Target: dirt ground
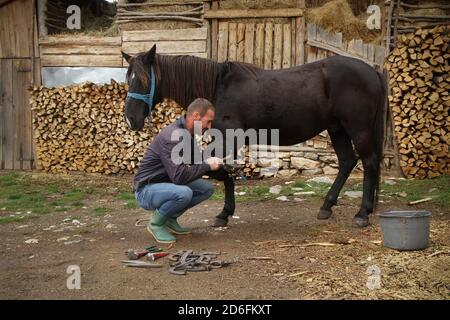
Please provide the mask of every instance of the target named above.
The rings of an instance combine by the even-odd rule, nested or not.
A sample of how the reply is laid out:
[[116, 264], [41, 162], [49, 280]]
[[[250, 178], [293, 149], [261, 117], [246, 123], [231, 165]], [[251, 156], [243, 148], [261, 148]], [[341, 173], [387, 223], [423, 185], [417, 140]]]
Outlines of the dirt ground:
[[[181, 218], [181, 224], [194, 228], [192, 235], [177, 236], [178, 242], [168, 251], [173, 253], [186, 249], [197, 251], [220, 251], [220, 259], [234, 262], [229, 266], [207, 272], [189, 273], [183, 277], [168, 273], [169, 261], [165, 258], [158, 260], [164, 268], [154, 269], [127, 268], [119, 261], [125, 258], [124, 252], [129, 248], [140, 249], [156, 243], [144, 227], [135, 227], [135, 220], [148, 217], [149, 213], [141, 209], [124, 209], [122, 201], [108, 194], [93, 196], [78, 211], [51, 213], [32, 219], [0, 225], [0, 267], [0, 299], [414, 299], [450, 299], [450, 232], [449, 209], [429, 202], [411, 207], [403, 200], [384, 200], [379, 205], [378, 212], [391, 209], [426, 209], [433, 213], [429, 247], [423, 251], [402, 252], [382, 247], [381, 233], [376, 215], [371, 216], [371, 226], [362, 230], [351, 227], [351, 219], [357, 211], [360, 200], [343, 197], [335, 208], [333, 216], [327, 221], [316, 220], [316, 216], [322, 201], [318, 198], [308, 198], [300, 202], [288, 197], [289, 201], [269, 200], [240, 202], [228, 228], [211, 228], [210, 224], [223, 205], [223, 201], [209, 200], [192, 209]], [[81, 271], [81, 290], [69, 290], [65, 284], [70, 275], [66, 272], [69, 265], [78, 265]], [[80, 184], [87, 184], [94, 179], [100, 180], [108, 188], [131, 181], [131, 177], [111, 178], [71, 177]], [[381, 289], [368, 290], [368, 267], [379, 267], [381, 274]], [[103, 204], [113, 209], [103, 216], [94, 215], [87, 209]], [[325, 242], [332, 246], [316, 246], [307, 244]], [[253, 260], [254, 257], [268, 257], [268, 260]], [[253, 181], [248, 184], [272, 183]]]

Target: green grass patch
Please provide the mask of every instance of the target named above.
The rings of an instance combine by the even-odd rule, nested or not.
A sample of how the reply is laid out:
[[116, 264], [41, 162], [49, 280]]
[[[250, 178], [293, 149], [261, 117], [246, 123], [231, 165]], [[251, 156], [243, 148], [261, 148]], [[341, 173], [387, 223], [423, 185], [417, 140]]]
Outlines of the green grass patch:
[[297, 188], [305, 188], [307, 187], [306, 182], [300, 180], [296, 180], [292, 186], [292, 187]]
[[136, 200], [129, 200], [124, 206], [124, 208], [129, 209], [136, 209], [138, 208], [138, 204], [137, 204]]
[[93, 209], [93, 212], [95, 216], [103, 216], [108, 212], [109, 212], [110, 209], [103, 207], [98, 207]]
[[138, 208], [138, 206], [134, 193], [127, 191], [121, 191], [117, 196], [117, 198], [121, 200], [126, 201], [125, 205], [124, 203], [124, 208], [129, 209], [134, 209]]
[[49, 182], [42, 179], [40, 180], [35, 178], [30, 174], [18, 172], [10, 172], [0, 175], [0, 208], [3, 208], [0, 212], [5, 214], [0, 219], [0, 223], [7, 223], [26, 220], [27, 219], [54, 212], [66, 212], [77, 209], [83, 206], [83, 201], [87, 199], [88, 195], [93, 192], [93, 188], [89, 187], [83, 188], [71, 188], [67, 181]]
[[[429, 197], [433, 198], [433, 201], [438, 204], [446, 207], [450, 207], [450, 175], [445, 175], [433, 179], [417, 180], [395, 180], [396, 184], [392, 185], [384, 183], [380, 185], [381, 194], [402, 198], [408, 201], [414, 201]], [[406, 197], [400, 197], [402, 193], [406, 194]]]
[[134, 200], [135, 198], [134, 194], [130, 192], [121, 192], [118, 194], [118, 198], [121, 200]]

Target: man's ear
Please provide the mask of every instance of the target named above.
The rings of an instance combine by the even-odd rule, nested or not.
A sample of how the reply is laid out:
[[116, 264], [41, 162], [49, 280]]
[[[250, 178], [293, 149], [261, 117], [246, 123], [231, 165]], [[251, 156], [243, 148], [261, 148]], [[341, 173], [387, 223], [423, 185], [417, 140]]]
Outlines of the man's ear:
[[131, 59], [133, 57], [129, 55], [122, 51], [121, 52], [123, 57], [129, 64], [130, 62]]
[[156, 48], [156, 44], [154, 44], [152, 48], [147, 52], [145, 54], [143, 57], [144, 61], [147, 65], [151, 65], [154, 61], [155, 60]]

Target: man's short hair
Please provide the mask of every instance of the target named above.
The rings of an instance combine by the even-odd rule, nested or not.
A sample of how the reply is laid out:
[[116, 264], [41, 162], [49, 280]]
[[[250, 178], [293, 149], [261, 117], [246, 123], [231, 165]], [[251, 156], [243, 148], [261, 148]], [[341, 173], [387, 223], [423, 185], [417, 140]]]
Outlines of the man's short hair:
[[207, 112], [209, 110], [215, 111], [215, 107], [213, 105], [209, 100], [202, 98], [197, 98], [188, 106], [187, 111], [187, 115], [191, 115], [195, 112], [199, 112], [200, 116], [203, 117]]

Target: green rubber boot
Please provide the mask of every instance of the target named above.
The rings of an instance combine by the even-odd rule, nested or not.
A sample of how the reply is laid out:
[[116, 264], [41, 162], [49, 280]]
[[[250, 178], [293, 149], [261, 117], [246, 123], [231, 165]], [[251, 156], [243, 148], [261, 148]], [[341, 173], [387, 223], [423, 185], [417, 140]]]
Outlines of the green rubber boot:
[[181, 235], [188, 234], [192, 231], [188, 228], [181, 227], [177, 221], [177, 218], [184, 212], [181, 212], [181, 213], [173, 217], [168, 219], [166, 223], [166, 226], [172, 233]]
[[152, 218], [149, 222], [147, 226], [147, 230], [151, 233], [157, 242], [162, 243], [171, 243], [176, 242], [176, 238], [167, 230], [166, 225], [168, 218], [165, 217], [161, 215], [158, 211], [159, 210], [155, 210]]

